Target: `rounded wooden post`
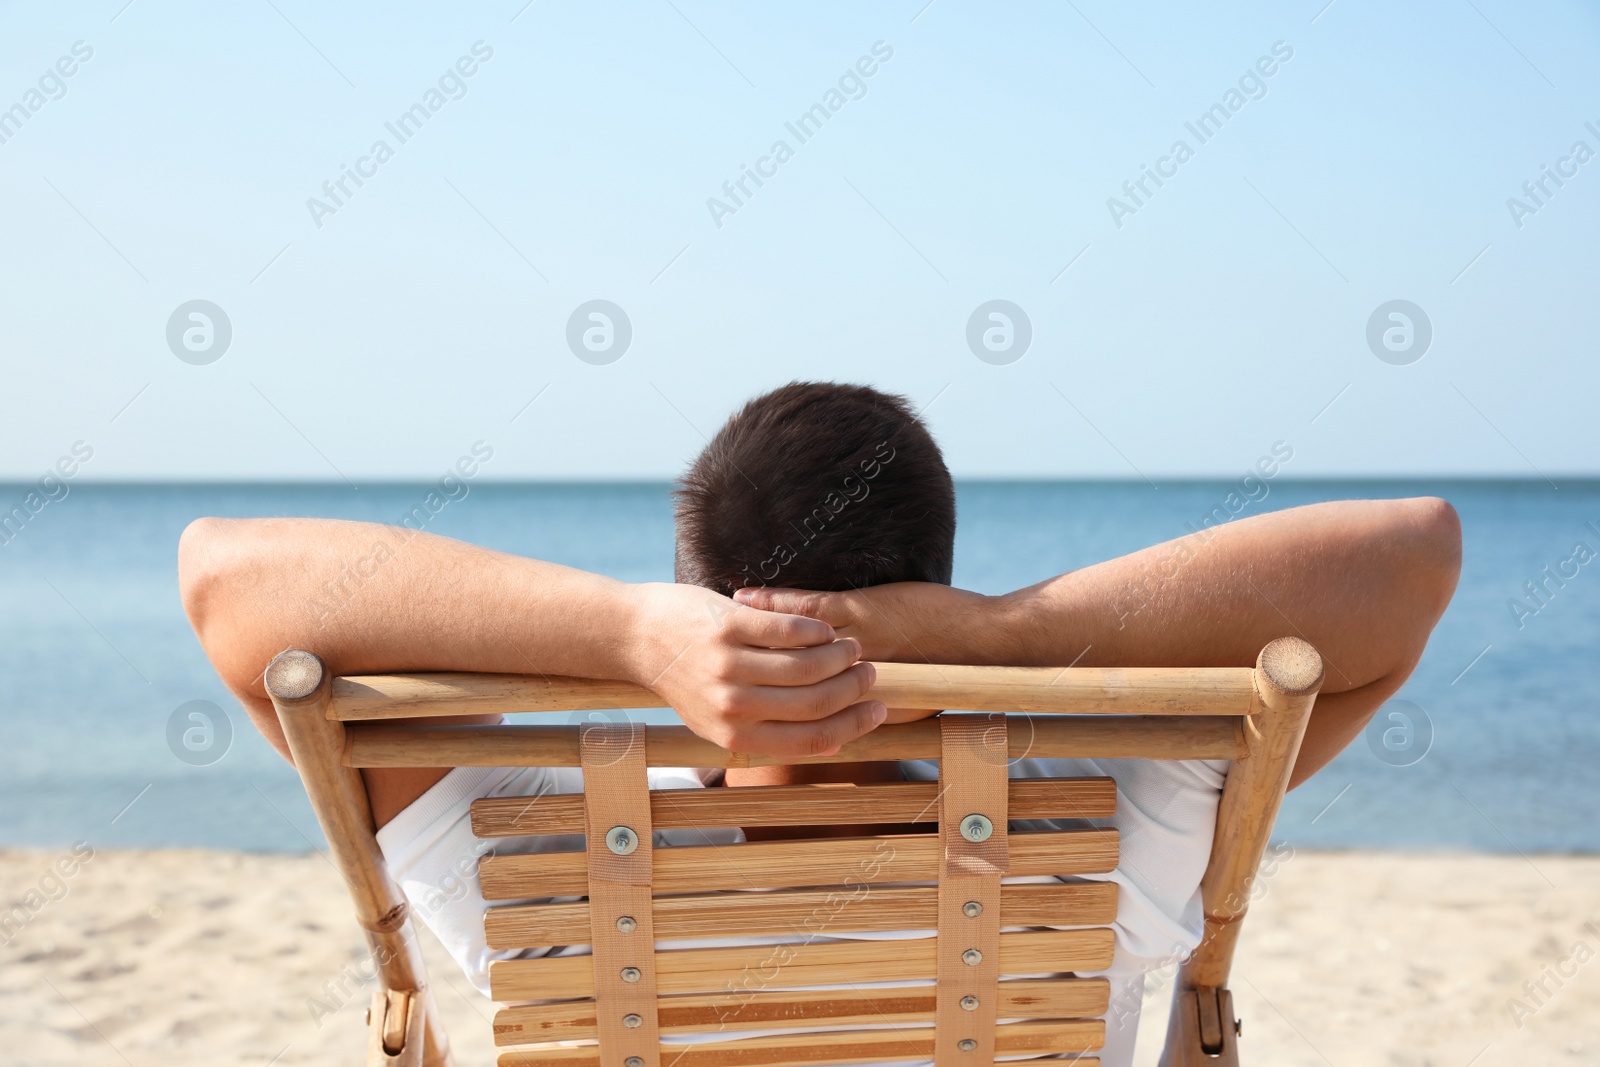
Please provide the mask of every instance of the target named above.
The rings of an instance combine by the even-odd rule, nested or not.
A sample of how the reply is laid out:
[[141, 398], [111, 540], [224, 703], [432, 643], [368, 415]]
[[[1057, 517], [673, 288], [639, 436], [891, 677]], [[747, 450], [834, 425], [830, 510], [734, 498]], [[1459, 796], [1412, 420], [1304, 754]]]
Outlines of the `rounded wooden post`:
[[454, 1062], [426, 979], [426, 969], [409, 918], [409, 905], [403, 892], [389, 874], [376, 839], [367, 793], [359, 771], [343, 764], [346, 735], [344, 724], [328, 717], [332, 681], [320, 658], [309, 652], [291, 649], [278, 654], [265, 670], [264, 686], [276, 709], [292, 755], [329, 846], [332, 859], [347, 886], [384, 989], [413, 993], [415, 1007], [423, 1008], [426, 1023], [423, 1062], [428, 1067], [449, 1067]]
[[1246, 724], [1250, 752], [1246, 758], [1233, 762], [1220, 802], [1211, 857], [1201, 885], [1205, 931], [1202, 941], [1181, 969], [1176, 989], [1221, 988], [1227, 983], [1240, 924], [1249, 906], [1252, 888], [1299, 751], [1308, 718], [1324, 676], [1323, 661], [1313, 646], [1300, 638], [1286, 637], [1271, 642], [1259, 654], [1254, 676], [1255, 702]]

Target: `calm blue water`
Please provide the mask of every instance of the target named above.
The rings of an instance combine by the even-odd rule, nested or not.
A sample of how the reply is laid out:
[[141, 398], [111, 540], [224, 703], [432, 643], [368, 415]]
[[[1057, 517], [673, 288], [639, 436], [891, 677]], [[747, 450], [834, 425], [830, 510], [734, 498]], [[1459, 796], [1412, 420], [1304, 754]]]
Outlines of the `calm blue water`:
[[[0, 554], [0, 845], [56, 846], [83, 838], [98, 847], [187, 845], [299, 852], [322, 840], [292, 772], [257, 735], [210, 670], [184, 620], [174, 580], [175, 545], [183, 526], [195, 516], [314, 515], [392, 521], [424, 495], [423, 486], [80, 486], [48, 506]], [[1462, 585], [1417, 672], [1400, 695], [1424, 710], [1434, 727], [1433, 748], [1414, 766], [1390, 766], [1359, 740], [1318, 777], [1289, 797], [1277, 834], [1298, 845], [1467, 848], [1496, 851], [1600, 851], [1600, 664], [1600, 562], [1585, 567], [1519, 630], [1505, 603], [1544, 567], [1569, 556], [1579, 539], [1600, 550], [1600, 482], [1567, 482], [1557, 491], [1541, 482], [1281, 482], [1246, 514], [1324, 499], [1441, 494], [1455, 503], [1465, 523], [1466, 551]], [[998, 593], [1177, 535], [1224, 496], [1225, 484], [974, 483], [961, 485], [957, 584]], [[671, 579], [671, 515], [666, 485], [479, 486], [438, 515], [430, 530], [631, 580]], [[179, 704], [199, 698], [229, 709], [235, 734], [225, 757], [206, 767], [176, 759], [166, 740], [167, 721]], [[25, 487], [0, 485], [5, 508], [20, 499]]]

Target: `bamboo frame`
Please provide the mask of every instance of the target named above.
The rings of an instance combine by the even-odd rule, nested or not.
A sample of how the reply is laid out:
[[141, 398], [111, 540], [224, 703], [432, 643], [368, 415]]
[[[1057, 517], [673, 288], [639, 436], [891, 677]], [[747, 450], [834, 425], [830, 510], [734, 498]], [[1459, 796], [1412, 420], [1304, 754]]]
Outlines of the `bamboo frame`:
[[[1194, 716], [1237, 716], [1247, 712], [1253, 697], [1251, 668], [1010, 667], [873, 662], [878, 680], [862, 700], [881, 700], [890, 708], [937, 708], [1054, 714]], [[429, 673], [423, 674], [356, 676], [335, 679], [330, 715], [344, 721], [528, 712], [667, 707], [663, 699], [651, 690], [631, 683], [549, 676]]]
[[[1251, 891], [1322, 677], [1322, 660], [1306, 641], [1285, 637], [1264, 647], [1254, 668], [1013, 668], [878, 664], [878, 683], [869, 695], [893, 706], [1027, 712], [1041, 716], [1007, 732], [1010, 758], [1078, 756], [1235, 760], [1221, 800], [1211, 860], [1202, 884], [1206, 935], [1180, 972], [1163, 1067], [1223, 1066], [1238, 1063], [1227, 975]], [[578, 766], [578, 727], [395, 727], [379, 720], [503, 712], [662, 707], [654, 693], [622, 683], [559, 678], [436, 674], [330, 678], [315, 655], [290, 649], [273, 660], [265, 679], [296, 763], [374, 954], [388, 1006], [372, 1031], [390, 1040], [417, 1025], [421, 1007], [427, 1067], [452, 1063], [400, 890], [382, 865], [359, 767]], [[904, 1043], [858, 1031], [836, 1036], [694, 1046], [662, 1046], [683, 1067], [783, 1067], [846, 1051], [858, 1062], [913, 1057]], [[938, 724], [931, 719], [880, 728], [820, 762], [938, 758]], [[651, 766], [755, 766], [769, 761], [721, 750], [680, 727], [647, 728]], [[600, 1064], [594, 1045], [501, 1054], [501, 1064]], [[510, 991], [531, 980], [516, 965], [555, 964], [564, 997], [582, 996], [568, 979], [584, 970], [583, 956], [508, 962]], [[782, 798], [773, 795], [764, 815], [756, 796], [732, 806], [695, 799], [703, 814], [740, 812], [777, 823]], [[1046, 1030], [1030, 1024], [1010, 1024], [997, 1051], [1035, 1051]], [[508, 932], [530, 922], [581, 923], [580, 912], [535, 918], [526, 908], [496, 908]], [[473, 820], [505, 832], [524, 832], [510, 808], [487, 806]], [[865, 791], [852, 800], [814, 800], [843, 822], [860, 816]], [[694, 930], [693, 905], [662, 898], [655, 906], [665, 925], [677, 915]], [[581, 1028], [582, 1004], [538, 1017]], [[905, 835], [903, 848], [914, 856], [931, 835]], [[572, 818], [558, 798], [544, 798], [563, 825]], [[755, 913], [780, 903], [756, 902], [748, 922], [768, 921]], [[500, 856], [485, 861], [486, 894]], [[1015, 855], [1026, 856], [1028, 834], [1018, 834]], [[1052, 949], [1052, 968], [1062, 967], [1060, 945]], [[888, 920], [861, 912], [866, 925]]]
[[1308, 642], [1295, 638], [1280, 638], [1260, 652], [1254, 676], [1255, 701], [1249, 721], [1252, 730], [1251, 757], [1235, 764], [1226, 782], [1219, 808], [1211, 856], [1201, 885], [1205, 932], [1199, 945], [1181, 967], [1175, 985], [1167, 1045], [1160, 1067], [1237, 1067], [1236, 1041], [1239, 1030], [1227, 985], [1237, 940], [1251, 899], [1256, 876], [1285, 793], [1324, 672], [1323, 659]]
[[[369, 946], [382, 989], [404, 994], [408, 1013], [422, 1012], [424, 1046], [419, 1062], [426, 1067], [453, 1067], [453, 1059], [426, 976], [426, 970], [409, 916], [409, 901], [389, 874], [376, 840], [367, 794], [359, 772], [341, 765], [338, 758], [344, 747], [344, 725], [328, 717], [330, 682], [321, 660], [308, 652], [288, 650], [275, 657], [264, 672], [264, 686], [275, 708], [308, 796], [328, 843], [334, 865], [343, 877]], [[393, 1040], [387, 1009], [399, 1009], [393, 998], [386, 998], [386, 1016], [373, 1016], [372, 1031]], [[393, 1058], [394, 1047], [379, 1041], [378, 1049]], [[400, 1030], [401, 1035], [415, 1031], [415, 1023]], [[414, 1059], [416, 1051], [401, 1049]]]

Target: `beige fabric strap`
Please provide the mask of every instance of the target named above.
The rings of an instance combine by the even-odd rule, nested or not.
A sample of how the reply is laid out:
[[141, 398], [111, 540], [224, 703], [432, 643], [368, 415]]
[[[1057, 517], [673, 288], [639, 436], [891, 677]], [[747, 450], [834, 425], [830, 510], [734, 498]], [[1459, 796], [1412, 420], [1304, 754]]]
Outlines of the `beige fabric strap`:
[[584, 781], [589, 898], [600, 1059], [601, 1067], [642, 1067], [659, 1067], [659, 1048], [651, 883], [652, 833], [645, 749], [644, 725], [602, 723], [584, 727], [580, 732], [580, 758]]
[[[986, 1067], [993, 1063], [999, 974], [1000, 887], [1002, 875], [1009, 869], [1007, 823], [1008, 751], [1006, 717], [998, 714], [945, 714], [941, 715], [940, 805], [939, 814], [942, 854], [938, 892], [938, 938], [934, 1060], [937, 1067]], [[986, 840], [975, 841], [963, 831], [963, 823], [974, 814], [988, 820], [990, 831]]]

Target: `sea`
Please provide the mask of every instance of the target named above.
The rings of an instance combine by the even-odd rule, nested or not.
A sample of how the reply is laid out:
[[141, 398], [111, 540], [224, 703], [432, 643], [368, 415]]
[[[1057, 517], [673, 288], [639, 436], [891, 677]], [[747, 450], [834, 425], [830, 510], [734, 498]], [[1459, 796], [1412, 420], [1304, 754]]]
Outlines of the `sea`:
[[[310, 484], [73, 484], [0, 545], [0, 847], [185, 847], [295, 853], [322, 847], [322, 838], [293, 770], [259, 736], [210, 668], [181, 610], [175, 572], [176, 547], [183, 527], [198, 516], [319, 516], [394, 522], [427, 497], [426, 483]], [[1600, 480], [1279, 481], [1244, 502], [1240, 517], [1322, 500], [1441, 495], [1456, 505], [1464, 525], [1465, 557], [1460, 587], [1412, 677], [1364, 735], [1286, 800], [1274, 836], [1296, 847], [1474, 851], [1521, 854], [1600, 852]], [[956, 585], [997, 594], [1182, 534], [1240, 488], [1225, 482], [969, 482], [959, 483]], [[436, 514], [427, 528], [448, 536], [635, 581], [670, 580], [673, 566], [669, 484], [480, 484]], [[0, 509], [22, 502], [30, 486], [0, 483]], [[672, 722], [670, 710], [640, 717]]]

